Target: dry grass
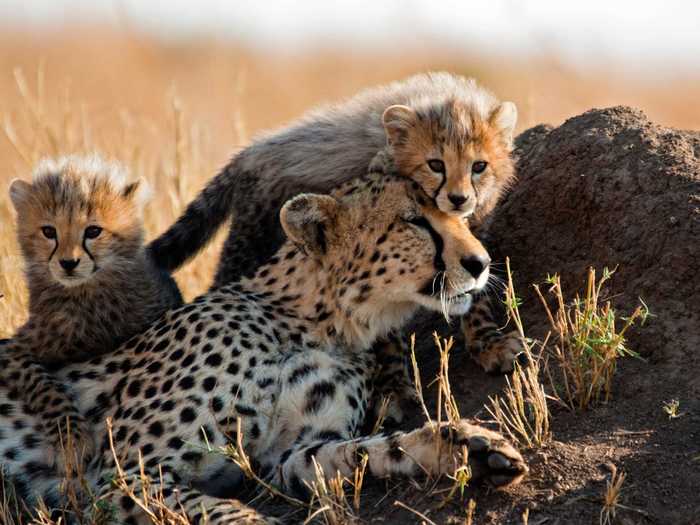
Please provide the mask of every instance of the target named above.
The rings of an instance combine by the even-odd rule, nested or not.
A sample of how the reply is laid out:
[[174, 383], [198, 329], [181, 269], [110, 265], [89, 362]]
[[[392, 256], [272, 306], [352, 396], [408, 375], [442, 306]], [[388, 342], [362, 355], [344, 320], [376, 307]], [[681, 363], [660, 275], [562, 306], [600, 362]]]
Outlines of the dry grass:
[[614, 469], [611, 475], [611, 479], [606, 482], [606, 488], [602, 498], [603, 504], [600, 515], [600, 525], [612, 525], [617, 513], [617, 508], [626, 508], [620, 504], [622, 486], [626, 478], [625, 473]]
[[[535, 342], [526, 338], [523, 325], [518, 308], [520, 301], [515, 292], [509, 260], [506, 258], [507, 282], [505, 303], [508, 311], [509, 319], [513, 321], [524, 344], [524, 352], [527, 357], [527, 366], [522, 366], [516, 362], [511, 376], [506, 378], [507, 385], [502, 394], [490, 397], [490, 405], [485, 407], [499, 425], [501, 430], [512, 439], [529, 448], [541, 447], [551, 439], [550, 422], [550, 413], [544, 386], [540, 381], [541, 367], [541, 357], [534, 352]], [[547, 339], [540, 346], [546, 346]]]
[[[316, 461], [315, 457], [312, 457], [315, 471], [315, 479], [308, 485], [312, 495], [309, 507], [309, 514], [304, 524], [312, 523], [318, 518], [326, 525], [353, 525], [359, 522], [355, 509], [359, 507], [359, 494], [361, 487], [354, 489], [354, 498], [357, 498], [357, 502], [353, 499], [352, 504], [347, 495], [346, 486], [351, 485], [351, 481], [341, 475], [337, 470], [334, 476], [327, 476], [322, 467]], [[364, 472], [355, 474], [355, 480], [364, 480]]]
[[566, 304], [559, 276], [548, 277], [549, 292], [554, 298], [557, 307], [554, 313], [536, 284], [535, 289], [545, 308], [550, 323], [554, 341], [549, 353], [554, 363], [554, 373], [549, 374], [551, 386], [557, 398], [571, 410], [584, 410], [601, 401], [606, 402], [610, 399], [613, 379], [619, 358], [638, 355], [626, 346], [625, 333], [639, 320], [643, 323], [651, 315], [643, 300], [629, 317], [619, 316], [612, 307], [610, 301], [602, 300], [603, 287], [614, 273], [605, 268], [601, 278], [597, 281], [595, 270], [590, 268], [588, 274], [584, 296], [576, 295], [572, 303]]
[[[143, 458], [139, 450], [139, 476], [130, 476], [123, 470], [115, 446], [112, 430], [112, 422], [108, 418], [107, 425], [110, 447], [115, 463], [115, 472], [112, 482], [114, 487], [133, 502], [153, 525], [190, 525], [190, 522], [183, 508], [171, 508], [166, 504], [162, 489], [162, 470], [159, 480], [152, 480], [145, 472]], [[200, 524], [206, 525], [208, 520], [205, 512]]]

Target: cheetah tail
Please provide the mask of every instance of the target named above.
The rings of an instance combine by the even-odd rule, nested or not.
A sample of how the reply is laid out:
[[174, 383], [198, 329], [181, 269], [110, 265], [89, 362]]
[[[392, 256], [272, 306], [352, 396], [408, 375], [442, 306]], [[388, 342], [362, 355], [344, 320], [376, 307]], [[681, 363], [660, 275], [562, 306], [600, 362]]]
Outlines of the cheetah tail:
[[149, 244], [148, 251], [157, 268], [172, 273], [203, 249], [214, 236], [221, 225], [232, 214], [232, 202], [235, 190], [239, 189], [242, 171], [240, 157], [235, 158], [213, 178], [188, 206], [185, 211], [170, 228]]

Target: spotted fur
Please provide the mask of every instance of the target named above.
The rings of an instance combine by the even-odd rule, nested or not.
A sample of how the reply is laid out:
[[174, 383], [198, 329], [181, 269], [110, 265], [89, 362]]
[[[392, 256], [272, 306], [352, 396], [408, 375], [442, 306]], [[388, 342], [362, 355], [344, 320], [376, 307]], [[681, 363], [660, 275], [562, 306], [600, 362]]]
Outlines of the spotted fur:
[[[499, 435], [463, 421], [434, 433], [431, 426], [389, 435], [361, 436], [358, 430], [365, 417], [377, 366], [371, 347], [377, 339], [402, 326], [420, 306], [460, 315], [470, 307], [472, 295], [483, 287], [488, 277], [488, 264], [475, 276], [463, 264], [473, 258], [488, 259], [485, 250], [460, 218], [440, 212], [404, 178], [375, 175], [346, 184], [330, 195], [303, 194], [287, 202], [279, 215], [288, 240], [255, 274], [211, 291], [187, 305], [169, 311], [142, 334], [134, 337], [111, 354], [62, 370], [61, 376], [101, 440], [101, 468], [92, 472], [98, 494], [110, 498], [109, 474], [114, 467], [103, 422], [106, 417], [112, 418], [117, 451], [127, 474], [138, 480], [140, 450], [145, 473], [161, 482], [166, 504], [183, 509], [194, 524], [206, 513], [210, 523], [266, 523], [267, 518], [240, 504], [211, 496], [230, 492], [240, 474], [222, 455], [210, 453], [239, 436], [248, 455], [269, 481], [287, 493], [303, 497], [307, 481], [314, 478], [313, 457], [330, 477], [337, 471], [348, 476], [364, 454], [369, 454], [368, 471], [377, 477], [452, 472], [456, 452], [467, 446], [473, 474], [498, 487], [519, 482], [528, 470], [518, 452]], [[56, 482], [41, 462], [42, 436], [31, 438], [36, 421], [23, 404], [8, 397], [6, 389], [0, 388], [0, 456], [13, 481], [42, 495], [51, 494]], [[130, 499], [112, 495], [120, 522], [145, 523], [149, 521]], [[434, 279], [441, 272], [449, 277], [443, 281]], [[24, 430], [9, 432], [19, 422]]]
[[94, 451], [90, 432], [84, 419], [76, 410], [70, 395], [52, 371], [67, 363], [83, 360], [111, 351], [130, 336], [142, 330], [167, 309], [182, 302], [174, 281], [154, 267], [146, 256], [143, 241], [143, 224], [141, 212], [145, 198], [144, 182], [128, 182], [123, 168], [94, 157], [66, 157], [42, 162], [35, 168], [33, 182], [14, 180], [10, 188], [10, 196], [17, 213], [17, 238], [24, 258], [25, 272], [29, 293], [29, 319], [0, 351], [0, 384], [8, 389], [8, 397], [25, 401], [28, 409], [40, 417], [41, 434], [50, 437], [56, 457], [63, 463], [60, 440], [72, 435], [75, 448], [89, 457]]

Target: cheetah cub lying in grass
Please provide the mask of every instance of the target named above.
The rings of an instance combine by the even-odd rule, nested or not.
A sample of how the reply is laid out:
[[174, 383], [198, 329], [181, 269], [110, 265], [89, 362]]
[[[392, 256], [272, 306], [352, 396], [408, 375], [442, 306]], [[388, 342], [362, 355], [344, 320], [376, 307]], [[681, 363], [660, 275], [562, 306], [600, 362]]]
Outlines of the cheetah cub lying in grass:
[[130, 336], [141, 331], [166, 310], [182, 303], [178, 289], [170, 277], [158, 271], [144, 254], [142, 210], [147, 190], [143, 181], [127, 182], [124, 169], [95, 157], [65, 157], [41, 162], [35, 170], [32, 183], [14, 179], [10, 187], [10, 197], [17, 214], [17, 237], [24, 259], [29, 296], [29, 318], [13, 337], [0, 347], [0, 381], [11, 399], [21, 399], [41, 421], [41, 435], [47, 436], [60, 463], [73, 464], [62, 455], [61, 441], [73, 437], [73, 450], [86, 460], [95, 452], [92, 435], [83, 416], [76, 411], [71, 396], [52, 371], [68, 363], [89, 359], [113, 350]]
[[[290, 494], [305, 496], [307, 483], [315, 479], [314, 457], [327, 476], [350, 475], [366, 453], [369, 472], [377, 477], [435, 475], [454, 472], [457, 455], [467, 446], [473, 476], [498, 487], [518, 483], [528, 471], [520, 454], [501, 435], [462, 420], [433, 430], [433, 423], [406, 433], [360, 435], [377, 365], [371, 348], [377, 339], [404, 325], [420, 306], [439, 311], [444, 305], [431, 293], [437, 272], [447, 272], [448, 279], [440, 281], [452, 315], [463, 315], [488, 279], [488, 254], [460, 218], [442, 213], [403, 177], [372, 175], [348, 182], [330, 195], [304, 194], [291, 199], [281, 210], [280, 221], [289, 240], [251, 276], [210, 291], [188, 305], [169, 311], [139, 336], [135, 336], [114, 352], [59, 372], [79, 404], [81, 414], [89, 414], [101, 444], [102, 471], [95, 473], [97, 495], [111, 499], [119, 523], [149, 523], [149, 518], [130, 498], [113, 493], [110, 477], [115, 467], [103, 419], [112, 418], [116, 451], [122, 467], [139, 494], [140, 472], [159, 482], [166, 505], [186, 513], [191, 523], [199, 523], [206, 514], [209, 524], [268, 523], [269, 518], [240, 503], [211, 496], [230, 491], [238, 472], [228, 458], [214, 452], [239, 437], [249, 457], [273, 485]], [[0, 401], [10, 409], [0, 412], [0, 458], [9, 450], [17, 451], [4, 465], [12, 481], [47, 497], [55, 483], [41, 468], [30, 467], [40, 461], [42, 442], [28, 448], [24, 440], [38, 420], [0, 387]], [[19, 421], [24, 431], [6, 433]], [[474, 272], [474, 260], [482, 261], [480, 272]]]

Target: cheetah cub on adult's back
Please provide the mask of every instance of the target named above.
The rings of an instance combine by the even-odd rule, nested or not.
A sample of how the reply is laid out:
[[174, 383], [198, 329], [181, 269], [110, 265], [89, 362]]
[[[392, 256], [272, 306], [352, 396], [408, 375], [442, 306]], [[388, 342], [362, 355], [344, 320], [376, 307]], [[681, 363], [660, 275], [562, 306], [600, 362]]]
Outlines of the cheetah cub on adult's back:
[[29, 296], [29, 319], [0, 350], [0, 384], [8, 386], [12, 395], [23, 398], [33, 412], [42, 415], [45, 434], [51, 436], [59, 462], [79, 459], [64, 457], [61, 444], [70, 434], [74, 444], [73, 450], [87, 460], [93, 451], [93, 443], [83, 418], [78, 413], [61, 383], [54, 378], [52, 371], [62, 365], [109, 352], [131, 336], [140, 332], [166, 310], [183, 302], [177, 287], [169, 275], [153, 266], [145, 253], [142, 211], [148, 192], [144, 181], [128, 182], [125, 170], [121, 166], [93, 157], [72, 157], [43, 161], [37, 166], [31, 183], [17, 179], [10, 185], [10, 197], [17, 214], [17, 236], [24, 259]]

